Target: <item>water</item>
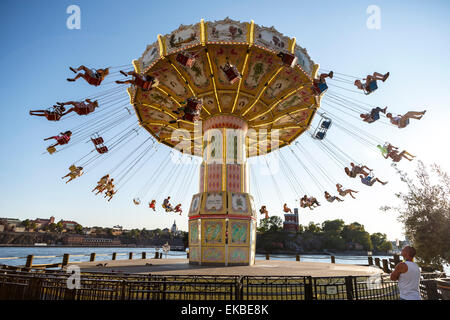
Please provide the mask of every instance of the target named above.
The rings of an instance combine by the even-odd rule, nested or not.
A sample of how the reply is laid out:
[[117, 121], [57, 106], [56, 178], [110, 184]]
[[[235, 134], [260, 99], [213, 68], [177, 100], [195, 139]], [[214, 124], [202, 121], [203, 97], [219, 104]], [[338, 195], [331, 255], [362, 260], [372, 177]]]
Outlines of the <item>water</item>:
[[[128, 254], [133, 251], [133, 259], [139, 259], [142, 252], [147, 252], [147, 258], [153, 258], [156, 250], [155, 248], [131, 248], [121, 247], [117, 248], [109, 247], [105, 248], [97, 247], [50, 247], [0, 247], [0, 264], [4, 264], [16, 266], [19, 265], [25, 265], [27, 255], [34, 255], [33, 264], [45, 264], [58, 263], [62, 262], [62, 256], [66, 253], [70, 254], [70, 262], [78, 262], [89, 261], [90, 253], [96, 253], [96, 261], [111, 260], [113, 251], [117, 253], [116, 260], [125, 260], [129, 258]], [[341, 264], [366, 265], [368, 264], [367, 256], [346, 255], [344, 256], [335, 255], [335, 262]], [[306, 262], [330, 262], [330, 255], [301, 255], [301, 261]], [[276, 260], [295, 261], [295, 255], [279, 254], [271, 254], [269, 259]], [[182, 251], [168, 251], [167, 258], [186, 258], [186, 253]], [[256, 254], [256, 260], [265, 260], [265, 254]], [[392, 256], [373, 256], [373, 258], [387, 259], [392, 258]], [[444, 267], [445, 274], [450, 274], [450, 265]], [[6, 257], [18, 257], [22, 259], [1, 259]], [[44, 258], [39, 258], [39, 256], [47, 256]], [[167, 256], [163, 253], [164, 258]]]

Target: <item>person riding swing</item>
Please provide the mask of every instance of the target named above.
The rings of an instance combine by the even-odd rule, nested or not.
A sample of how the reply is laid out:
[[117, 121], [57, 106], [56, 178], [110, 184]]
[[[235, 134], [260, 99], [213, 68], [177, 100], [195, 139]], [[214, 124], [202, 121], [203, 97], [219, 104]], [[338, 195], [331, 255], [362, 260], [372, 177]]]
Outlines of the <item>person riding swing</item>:
[[331, 203], [335, 201], [335, 200], [339, 202], [341, 202], [345, 201], [336, 196], [332, 196], [326, 191], [325, 190], [324, 195], [325, 199], [329, 202]]
[[87, 115], [95, 111], [95, 110], [98, 106], [98, 101], [91, 101], [90, 99], [86, 99], [83, 101], [78, 102], [76, 101], [70, 101], [62, 103], [61, 102], [57, 102], [57, 104], [61, 106], [71, 105], [74, 106], [62, 114], [65, 115], [71, 112], [74, 112], [81, 116], [82, 115]]
[[384, 83], [389, 76], [389, 72], [388, 72], [384, 75], [377, 72], [375, 72], [371, 75], [367, 75], [365, 79], [366, 81], [364, 84], [359, 80], [355, 80], [354, 84], [358, 89], [363, 90], [366, 95], [367, 95], [373, 92], [378, 88], [377, 84], [377, 80], [383, 81]]
[[[101, 69], [90, 69], [86, 67], [83, 64], [76, 69], [69, 67], [69, 69], [73, 72], [77, 74], [74, 78], [67, 78], [67, 81], [72, 82], [76, 81], [80, 77], [84, 79], [91, 85], [95, 86], [99, 86], [104, 79], [109, 73], [109, 68]], [[84, 73], [77, 73], [80, 71], [84, 71]]]
[[29, 114], [33, 116], [38, 116], [45, 117], [47, 120], [52, 121], [59, 121], [64, 114], [65, 116], [65, 113], [64, 113], [66, 109], [62, 106], [58, 105], [54, 105], [50, 108], [45, 110], [31, 110], [30, 109]]
[[140, 88], [145, 91], [149, 91], [153, 88], [158, 86], [159, 84], [159, 80], [149, 75], [144, 74], [140, 74], [134, 71], [131, 71], [127, 73], [123, 71], [119, 72], [125, 76], [131, 75], [134, 78], [131, 80], [119, 81], [121, 80], [114, 81], [118, 84], [131, 84], [135, 86]]

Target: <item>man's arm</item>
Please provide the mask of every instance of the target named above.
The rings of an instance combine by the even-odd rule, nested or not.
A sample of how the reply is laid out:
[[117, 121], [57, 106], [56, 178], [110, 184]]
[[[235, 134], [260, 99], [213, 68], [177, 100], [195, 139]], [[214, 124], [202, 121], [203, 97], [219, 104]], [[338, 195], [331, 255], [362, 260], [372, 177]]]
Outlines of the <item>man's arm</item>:
[[408, 271], [408, 268], [406, 264], [402, 262], [398, 264], [397, 264], [393, 272], [391, 273], [390, 278], [391, 280], [396, 281], [398, 280], [401, 273], [404, 273]]

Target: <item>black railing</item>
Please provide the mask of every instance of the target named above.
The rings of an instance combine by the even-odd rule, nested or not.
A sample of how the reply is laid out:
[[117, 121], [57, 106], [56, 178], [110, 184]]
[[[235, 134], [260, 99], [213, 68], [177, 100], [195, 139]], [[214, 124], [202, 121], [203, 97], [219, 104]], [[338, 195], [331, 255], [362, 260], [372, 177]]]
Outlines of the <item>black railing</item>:
[[[69, 289], [68, 285], [69, 275], [63, 271], [41, 272], [16, 271], [0, 269], [0, 300], [399, 300], [397, 283], [389, 280], [385, 276], [359, 277], [350, 276], [344, 277], [275, 276], [206, 276], [144, 275], [101, 273], [82, 273], [80, 279], [80, 285], [78, 289]], [[441, 299], [433, 280], [421, 280], [421, 293], [423, 299]]]

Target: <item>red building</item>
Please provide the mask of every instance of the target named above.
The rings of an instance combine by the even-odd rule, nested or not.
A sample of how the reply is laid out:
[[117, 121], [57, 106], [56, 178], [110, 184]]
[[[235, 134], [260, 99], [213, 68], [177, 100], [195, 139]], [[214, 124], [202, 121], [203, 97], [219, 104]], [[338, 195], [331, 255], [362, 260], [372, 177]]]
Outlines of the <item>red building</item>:
[[44, 219], [38, 218], [33, 221], [36, 224], [37, 228], [40, 228], [50, 224], [55, 223], [55, 217], [51, 216], [50, 219]]
[[284, 214], [285, 221], [283, 223], [283, 230], [288, 231], [296, 232], [298, 231], [299, 223], [298, 212], [298, 208], [294, 208], [294, 213], [288, 213]]

